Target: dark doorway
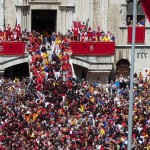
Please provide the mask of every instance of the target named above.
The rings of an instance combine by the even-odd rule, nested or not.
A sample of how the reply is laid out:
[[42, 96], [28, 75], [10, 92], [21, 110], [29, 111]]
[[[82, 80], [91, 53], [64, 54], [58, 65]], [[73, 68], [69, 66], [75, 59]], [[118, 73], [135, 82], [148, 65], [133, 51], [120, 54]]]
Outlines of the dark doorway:
[[51, 34], [52, 32], [56, 32], [56, 21], [57, 11], [55, 10], [32, 10], [32, 30], [38, 31], [39, 32], [43, 34], [43, 35], [47, 34]]
[[77, 65], [73, 64], [75, 74], [78, 78], [82, 79], [82, 78], [86, 80], [86, 78], [88, 70], [87, 68]]
[[118, 61], [116, 65], [117, 66], [116, 71], [116, 75], [118, 76], [122, 75], [124, 77], [128, 77], [130, 74], [130, 62], [129, 61], [125, 59], [122, 59]]
[[17, 78], [29, 77], [29, 67], [28, 63], [20, 63], [22, 64], [15, 65], [5, 69], [4, 76], [4, 77], [8, 78], [12, 78], [19, 77]]

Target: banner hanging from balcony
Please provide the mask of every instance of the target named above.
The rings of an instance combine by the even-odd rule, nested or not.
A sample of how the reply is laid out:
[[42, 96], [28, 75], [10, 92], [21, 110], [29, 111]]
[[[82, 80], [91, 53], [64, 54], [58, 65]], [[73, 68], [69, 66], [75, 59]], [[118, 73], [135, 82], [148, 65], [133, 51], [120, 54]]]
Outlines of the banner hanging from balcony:
[[141, 0], [142, 6], [145, 13], [146, 14], [149, 21], [150, 23], [150, 0]]
[[101, 55], [103, 56], [108, 55], [106, 56], [110, 55], [114, 55], [115, 53], [115, 42], [84, 42], [86, 43], [82, 42], [74, 41], [75, 42], [70, 42], [71, 50], [73, 51], [73, 55], [92, 55], [90, 56], [98, 55], [100, 56]]
[[25, 53], [25, 44], [27, 43], [23, 42], [0, 42], [0, 56], [4, 55], [8, 55], [6, 56], [10, 55], [14, 55], [15, 56], [20, 55], [24, 55]]
[[[136, 26], [136, 36], [135, 43], [144, 43], [145, 41], [145, 26]], [[128, 26], [128, 43], [132, 43], [132, 26]]]

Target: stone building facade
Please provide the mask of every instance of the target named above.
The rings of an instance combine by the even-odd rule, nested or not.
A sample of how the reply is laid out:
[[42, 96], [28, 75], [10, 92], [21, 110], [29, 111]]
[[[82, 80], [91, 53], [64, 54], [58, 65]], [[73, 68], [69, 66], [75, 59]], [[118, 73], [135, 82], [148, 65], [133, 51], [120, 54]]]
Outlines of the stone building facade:
[[[113, 74], [119, 69], [118, 73], [122, 73], [125, 70], [129, 73], [130, 68], [131, 54], [131, 45], [127, 41], [128, 32], [128, 28], [126, 24], [126, 20], [128, 12], [128, 0], [0, 0], [0, 28], [4, 28], [5, 25], [9, 23], [11, 26], [15, 26], [16, 22], [21, 25], [22, 29], [27, 29], [28, 31], [32, 31], [32, 15], [35, 10], [53, 10], [56, 12], [55, 15], [56, 20], [55, 25], [56, 32], [60, 31], [60, 32], [64, 33], [73, 26], [72, 22], [77, 21], [86, 22], [88, 19], [88, 25], [96, 29], [99, 25], [105, 32], [110, 31], [114, 33], [116, 38], [116, 53], [113, 59], [112, 65], [112, 69], [108, 68], [109, 72]], [[149, 62], [150, 54], [150, 24], [145, 16], [146, 31], [145, 35], [145, 43], [136, 45], [135, 54], [135, 72], [139, 73], [145, 68], [150, 68], [150, 60]], [[137, 57], [142, 52], [147, 53], [141, 57]], [[102, 67], [107, 71], [107, 65]], [[110, 62], [109, 58], [107, 58], [108, 62]], [[121, 69], [126, 67], [126, 69]]]

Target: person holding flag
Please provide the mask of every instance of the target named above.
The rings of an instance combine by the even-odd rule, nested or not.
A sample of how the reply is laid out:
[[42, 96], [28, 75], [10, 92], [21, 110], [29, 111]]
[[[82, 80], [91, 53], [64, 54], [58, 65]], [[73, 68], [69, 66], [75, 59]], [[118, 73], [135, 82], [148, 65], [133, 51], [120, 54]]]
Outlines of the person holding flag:
[[73, 34], [73, 39], [74, 41], [78, 41], [78, 37], [79, 31], [78, 24], [77, 22], [75, 26], [75, 22], [74, 24], [74, 27], [72, 28]]

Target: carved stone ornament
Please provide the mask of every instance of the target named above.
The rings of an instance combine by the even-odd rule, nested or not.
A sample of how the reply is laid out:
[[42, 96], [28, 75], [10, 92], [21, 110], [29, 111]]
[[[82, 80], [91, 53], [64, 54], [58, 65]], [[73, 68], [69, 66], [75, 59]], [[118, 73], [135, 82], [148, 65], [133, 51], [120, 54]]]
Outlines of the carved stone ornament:
[[0, 46], [0, 52], [4, 51], [3, 50], [3, 46]]
[[90, 47], [90, 51], [93, 51], [94, 50], [94, 46], [92, 44]]

